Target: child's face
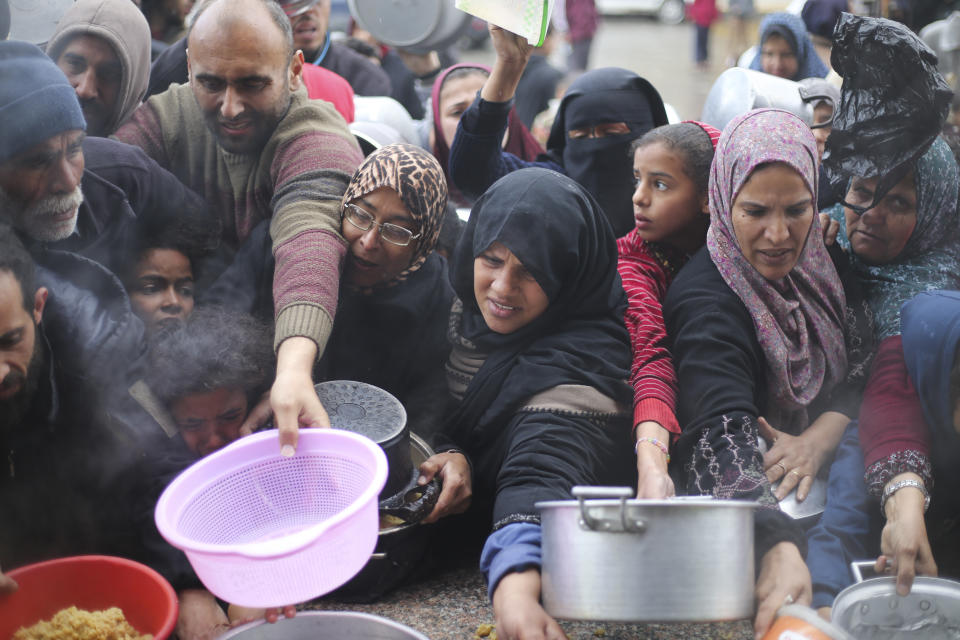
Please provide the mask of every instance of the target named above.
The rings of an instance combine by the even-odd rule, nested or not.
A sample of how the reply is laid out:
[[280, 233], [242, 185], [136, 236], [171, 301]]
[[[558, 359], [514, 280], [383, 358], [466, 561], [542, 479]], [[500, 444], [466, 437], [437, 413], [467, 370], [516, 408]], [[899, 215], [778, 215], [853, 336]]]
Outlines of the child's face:
[[134, 268], [128, 289], [133, 310], [143, 321], [148, 333], [152, 333], [165, 326], [178, 324], [184, 321], [192, 312], [194, 305], [194, 282], [190, 260], [186, 255], [174, 249], [156, 248], [145, 251]]
[[662, 143], [655, 143], [640, 147], [635, 151], [633, 164], [635, 183], [635, 190], [632, 198], [634, 214], [638, 234], [643, 240], [668, 244], [691, 254], [703, 244], [707, 221], [708, 208], [706, 196], [698, 194], [696, 186], [685, 172], [683, 161], [678, 154]]
[[181, 435], [191, 451], [202, 457], [208, 455], [239, 438], [241, 427], [248, 413], [247, 395], [239, 388], [222, 388], [211, 392], [194, 394], [182, 397], [175, 401], [170, 408]]

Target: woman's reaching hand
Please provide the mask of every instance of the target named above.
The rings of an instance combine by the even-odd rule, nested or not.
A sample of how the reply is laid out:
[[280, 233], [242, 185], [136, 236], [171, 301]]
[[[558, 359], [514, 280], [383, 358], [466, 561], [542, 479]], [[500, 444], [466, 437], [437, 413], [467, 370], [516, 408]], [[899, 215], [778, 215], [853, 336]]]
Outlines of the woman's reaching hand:
[[447, 452], [434, 455], [419, 466], [420, 476], [418, 480], [418, 485], [426, 485], [438, 474], [442, 481], [442, 489], [433, 510], [422, 522], [427, 523], [434, 522], [445, 516], [466, 511], [470, 504], [472, 493], [471, 469], [469, 463], [463, 454], [456, 452]]

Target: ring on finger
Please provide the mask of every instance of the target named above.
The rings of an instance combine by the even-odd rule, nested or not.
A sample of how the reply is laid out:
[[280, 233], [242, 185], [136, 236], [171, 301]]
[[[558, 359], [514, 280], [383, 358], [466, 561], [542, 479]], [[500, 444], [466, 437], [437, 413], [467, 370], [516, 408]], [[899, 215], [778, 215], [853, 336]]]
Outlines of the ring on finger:
[[801, 477], [802, 474], [798, 471], [795, 469], [793, 469], [788, 472], [790, 475], [794, 474], [798, 477]]
[[794, 598], [791, 594], [787, 594], [786, 598], [784, 599], [784, 603], [785, 605], [789, 605], [794, 603]]
[[774, 463], [773, 467], [780, 467], [783, 472], [785, 475], [787, 471], [785, 466], [780, 462]]

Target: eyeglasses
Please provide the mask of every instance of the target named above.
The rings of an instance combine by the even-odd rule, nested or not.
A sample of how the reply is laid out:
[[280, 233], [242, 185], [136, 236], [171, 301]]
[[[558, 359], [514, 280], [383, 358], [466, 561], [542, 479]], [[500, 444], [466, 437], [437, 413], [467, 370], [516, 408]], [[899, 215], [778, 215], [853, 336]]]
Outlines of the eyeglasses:
[[408, 246], [412, 240], [419, 239], [423, 235], [419, 233], [415, 235], [409, 229], [390, 223], [377, 223], [373, 215], [353, 203], [344, 205], [342, 212], [342, 217], [353, 226], [363, 232], [369, 231], [374, 225], [378, 226], [380, 237], [386, 241], [399, 246]]

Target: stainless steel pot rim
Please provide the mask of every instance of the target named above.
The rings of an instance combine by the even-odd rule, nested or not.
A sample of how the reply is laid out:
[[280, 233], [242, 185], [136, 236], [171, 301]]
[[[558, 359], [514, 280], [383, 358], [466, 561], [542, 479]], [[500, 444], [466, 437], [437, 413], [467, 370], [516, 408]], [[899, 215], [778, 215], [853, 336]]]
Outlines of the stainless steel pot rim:
[[302, 625], [304, 619], [315, 618], [322, 620], [336, 621], [354, 620], [377, 624], [384, 628], [384, 633], [388, 630], [404, 633], [407, 638], [415, 638], [419, 640], [428, 640], [426, 636], [415, 630], [391, 619], [363, 612], [339, 611], [298, 611], [295, 617], [291, 619], [281, 618], [275, 623], [269, 623], [264, 620], [259, 620], [236, 627], [219, 638], [223, 640], [240, 636], [245, 632], [267, 624], [277, 625], [274, 629], [299, 619]]
[[[418, 468], [420, 463], [435, 454], [431, 446], [419, 436], [411, 431], [410, 434], [412, 457], [414, 463], [414, 467]], [[407, 522], [379, 530], [379, 536], [389, 535], [421, 525], [420, 521], [414, 522]]]
[[854, 597], [856, 602], [863, 598], [872, 598], [884, 596], [895, 597], [905, 600], [913, 597], [946, 596], [960, 602], [960, 582], [945, 578], [925, 576], [916, 576], [908, 596], [899, 596], [896, 592], [895, 584], [897, 580], [892, 576], [870, 578], [847, 587], [837, 596], [836, 603]]
[[[622, 503], [631, 508], [653, 508], [662, 507], [670, 509], [677, 509], [681, 508], [692, 509], [745, 508], [754, 509], [760, 506], [756, 501], [717, 499], [710, 496], [679, 496], [671, 499], [641, 499], [633, 498], [624, 500], [604, 498], [600, 499], [584, 499], [584, 504], [590, 507], [619, 507]], [[535, 503], [535, 507], [539, 509], [579, 508], [580, 499], [566, 500], [540, 501]]]

